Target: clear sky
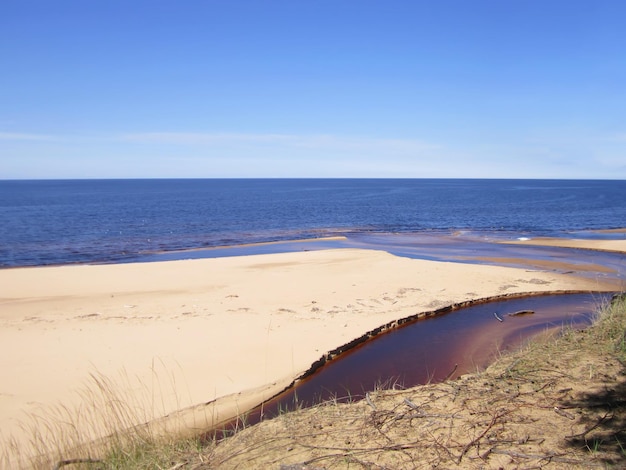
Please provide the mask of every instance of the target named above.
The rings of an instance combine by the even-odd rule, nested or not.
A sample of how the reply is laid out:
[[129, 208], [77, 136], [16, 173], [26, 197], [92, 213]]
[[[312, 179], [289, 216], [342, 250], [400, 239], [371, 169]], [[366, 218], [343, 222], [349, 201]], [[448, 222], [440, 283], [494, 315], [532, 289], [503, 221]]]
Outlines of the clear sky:
[[0, 9], [0, 178], [243, 177], [357, 177], [626, 178], [626, 1], [620, 0], [255, 0], [3, 0]]

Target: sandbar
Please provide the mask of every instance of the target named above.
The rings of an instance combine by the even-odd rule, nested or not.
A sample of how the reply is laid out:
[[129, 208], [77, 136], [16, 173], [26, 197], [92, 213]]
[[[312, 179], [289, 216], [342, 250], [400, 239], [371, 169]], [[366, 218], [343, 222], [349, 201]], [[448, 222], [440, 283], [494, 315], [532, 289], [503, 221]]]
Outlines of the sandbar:
[[[500, 242], [506, 244], [535, 245], [542, 246], [548, 246], [568, 248], [575, 248], [593, 250], [619, 252], [626, 252], [626, 238], [622, 239], [603, 239], [599, 240], [593, 239], [578, 239], [551, 237], [539, 237], [529, 239]], [[621, 233], [621, 228], [618, 232], [616, 228], [615, 233]]]
[[279, 391], [305, 371], [324, 354], [385, 323], [458, 302], [510, 293], [579, 290], [614, 290], [598, 281], [538, 270], [409, 259], [374, 250], [334, 249], [315, 251], [144, 263], [0, 269], [0, 428], [3, 437], [28, 438], [21, 426], [31, 417], [59, 404], [65, 407], [80, 406], [80, 391], [89, 384], [91, 374], [108, 378], [124, 389], [123, 394], [144, 393], [143, 403], [153, 419], [184, 409], [198, 410], [189, 426], [197, 428], [246, 410]]

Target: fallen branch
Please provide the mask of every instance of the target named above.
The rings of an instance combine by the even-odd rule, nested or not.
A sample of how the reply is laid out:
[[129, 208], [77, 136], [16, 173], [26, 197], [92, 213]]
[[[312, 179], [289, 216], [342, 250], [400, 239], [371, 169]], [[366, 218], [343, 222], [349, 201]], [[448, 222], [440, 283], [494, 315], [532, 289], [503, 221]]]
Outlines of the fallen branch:
[[494, 312], [494, 315], [496, 319], [500, 322], [503, 322], [503, 319], [502, 318], [498, 316], [497, 312]]

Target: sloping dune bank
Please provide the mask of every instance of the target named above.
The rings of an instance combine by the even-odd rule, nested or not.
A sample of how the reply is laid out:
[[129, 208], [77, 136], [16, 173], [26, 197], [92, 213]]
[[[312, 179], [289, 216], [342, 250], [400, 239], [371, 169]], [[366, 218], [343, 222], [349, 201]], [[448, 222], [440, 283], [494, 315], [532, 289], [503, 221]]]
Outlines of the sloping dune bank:
[[[575, 290], [617, 290], [614, 284], [551, 272], [398, 258], [385, 252], [353, 249], [331, 250], [209, 259], [111, 265], [88, 265], [0, 270], [0, 427], [4, 438], [10, 435], [18, 442], [29, 437], [22, 424], [34, 415], [41, 415], [55, 405], [62, 404], [65, 410], [80, 406], [86, 396], [78, 392], [89, 386], [91, 376], [106, 377], [123, 396], [137, 397], [148, 413], [144, 419], [158, 418], [182, 409], [193, 410], [175, 424], [195, 428], [226, 419], [276, 394], [326, 353], [376, 328], [402, 318], [468, 300], [515, 293]], [[171, 421], [161, 420], [154, 423], [171, 431]]]

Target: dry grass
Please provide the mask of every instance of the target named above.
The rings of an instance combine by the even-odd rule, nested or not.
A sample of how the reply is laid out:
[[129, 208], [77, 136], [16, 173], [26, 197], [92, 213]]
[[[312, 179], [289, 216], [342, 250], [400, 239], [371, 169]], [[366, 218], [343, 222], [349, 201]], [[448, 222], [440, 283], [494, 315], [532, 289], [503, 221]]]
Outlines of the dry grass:
[[[21, 424], [22, 436], [1, 436], [0, 469], [14, 469], [18, 468], [49, 469], [70, 466], [77, 468], [105, 464], [107, 468], [127, 468], [108, 465], [120, 459], [119, 455], [136, 455], [135, 460], [140, 461], [150, 454], [157, 454], [156, 450], [164, 444], [163, 439], [157, 439], [151, 427], [143, 425], [165, 414], [163, 398], [178, 391], [175, 383], [162, 384], [162, 378], [169, 375], [153, 364], [154, 379], [149, 386], [122, 374], [114, 379], [97, 373], [92, 374], [89, 381], [78, 393], [75, 407], [62, 405], [44, 408], [40, 412], [31, 414]], [[100, 456], [108, 454], [107, 464], [102, 463]], [[185, 443], [183, 447], [189, 447], [189, 443]]]
[[[370, 392], [366, 400], [348, 404], [330, 401], [311, 408], [285, 413], [276, 418], [247, 428], [242, 416], [240, 432], [220, 442], [200, 443], [197, 439], [164, 441], [134, 428], [131, 432], [119, 433], [119, 426], [130, 420], [135, 422], [142, 409], [134, 409], [112, 393], [112, 384], [96, 376], [97, 392], [90, 395], [91, 402], [80, 413], [88, 413], [89, 406], [103, 410], [113, 424], [104, 434], [109, 436], [106, 448], [100, 447], [96, 457], [92, 448], [77, 456], [95, 461], [79, 463], [66, 462], [69, 469], [230, 469], [249, 468], [285, 470], [310, 469], [535, 468], [625, 468], [626, 453], [626, 302], [623, 298], [603, 308], [595, 325], [584, 331], [566, 331], [559, 336], [549, 335], [536, 339], [519, 352], [505, 355], [485, 371], [464, 376], [458, 380], [401, 390], [388, 389]], [[41, 468], [52, 468], [50, 462], [63, 463], [67, 449], [76, 448], [74, 438], [67, 430], [52, 447], [36, 425], [32, 430], [34, 447], [53, 454], [53, 460], [37, 461]], [[55, 433], [56, 419], [49, 416], [37, 425]], [[61, 420], [76, 419], [63, 409]], [[95, 415], [88, 420], [102, 419]]]

